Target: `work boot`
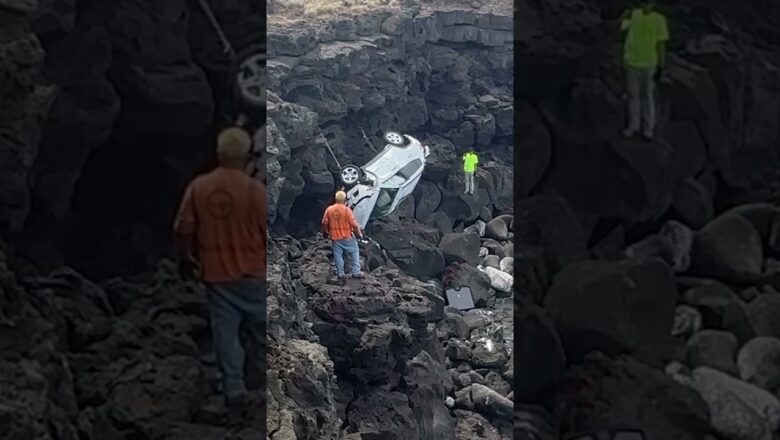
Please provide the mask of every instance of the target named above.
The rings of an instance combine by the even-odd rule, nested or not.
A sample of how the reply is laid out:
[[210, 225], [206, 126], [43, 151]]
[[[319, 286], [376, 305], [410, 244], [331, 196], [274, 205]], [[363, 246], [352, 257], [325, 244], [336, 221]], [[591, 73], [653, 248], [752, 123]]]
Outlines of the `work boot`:
[[345, 274], [336, 275], [338, 276], [336, 277], [340, 280], [342, 280], [347, 278], [347, 275]]
[[365, 275], [362, 273], [352, 274], [352, 278], [360, 279], [365, 278]]

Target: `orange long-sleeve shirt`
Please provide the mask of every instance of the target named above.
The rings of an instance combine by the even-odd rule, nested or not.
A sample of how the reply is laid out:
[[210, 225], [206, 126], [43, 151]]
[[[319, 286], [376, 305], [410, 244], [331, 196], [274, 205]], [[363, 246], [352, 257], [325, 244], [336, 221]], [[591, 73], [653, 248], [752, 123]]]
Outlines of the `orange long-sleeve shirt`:
[[198, 258], [201, 265], [201, 279], [205, 282], [228, 282], [237, 280], [247, 276], [264, 278], [266, 271], [266, 190], [262, 183], [253, 179], [241, 170], [220, 167], [193, 180], [185, 191], [174, 226], [175, 233], [182, 235], [194, 235], [197, 246]]

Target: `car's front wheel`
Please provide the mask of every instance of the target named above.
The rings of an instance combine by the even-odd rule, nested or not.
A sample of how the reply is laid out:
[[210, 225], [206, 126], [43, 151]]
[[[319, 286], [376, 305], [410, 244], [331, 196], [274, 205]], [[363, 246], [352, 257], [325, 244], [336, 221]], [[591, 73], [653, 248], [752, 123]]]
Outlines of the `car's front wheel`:
[[362, 179], [363, 175], [362, 170], [358, 166], [351, 164], [343, 166], [340, 173], [340, 178], [343, 184], [348, 185], [353, 185], [358, 183]]
[[400, 133], [393, 131], [389, 131], [384, 134], [385, 141], [392, 145], [397, 146], [403, 146], [405, 143], [405, 139]]

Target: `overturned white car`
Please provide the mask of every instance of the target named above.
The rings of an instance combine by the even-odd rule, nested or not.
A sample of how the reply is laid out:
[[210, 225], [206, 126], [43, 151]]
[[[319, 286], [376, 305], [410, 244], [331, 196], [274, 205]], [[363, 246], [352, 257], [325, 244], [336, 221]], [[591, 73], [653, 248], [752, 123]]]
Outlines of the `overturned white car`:
[[343, 184], [351, 187], [347, 192], [347, 204], [352, 210], [362, 230], [370, 220], [385, 216], [393, 212], [414, 190], [422, 175], [429, 152], [428, 147], [423, 145], [414, 137], [391, 131], [384, 134], [384, 139], [387, 143], [383, 150], [374, 158], [364, 166], [348, 165], [342, 167], [340, 176]]

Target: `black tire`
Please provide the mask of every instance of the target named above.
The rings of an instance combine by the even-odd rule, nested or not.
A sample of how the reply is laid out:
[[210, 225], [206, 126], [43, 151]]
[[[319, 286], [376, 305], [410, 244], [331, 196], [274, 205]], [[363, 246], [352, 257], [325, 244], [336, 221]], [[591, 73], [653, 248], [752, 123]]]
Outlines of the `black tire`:
[[339, 175], [340, 181], [345, 185], [351, 186], [362, 182], [365, 177], [362, 169], [356, 165], [352, 164], [347, 164], [341, 168]]
[[394, 131], [388, 131], [383, 136], [384, 140], [391, 145], [398, 146], [404, 146], [407, 142], [405, 137], [399, 133]]

